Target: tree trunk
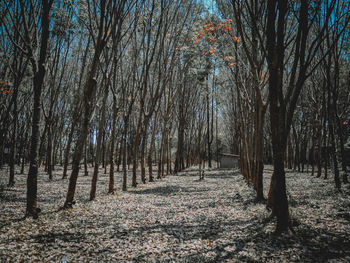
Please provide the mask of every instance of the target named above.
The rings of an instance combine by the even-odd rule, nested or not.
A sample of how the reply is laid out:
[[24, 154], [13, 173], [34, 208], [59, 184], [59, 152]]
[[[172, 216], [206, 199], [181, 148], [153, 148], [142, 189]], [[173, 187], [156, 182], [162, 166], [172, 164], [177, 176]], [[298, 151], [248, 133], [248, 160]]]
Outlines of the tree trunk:
[[13, 126], [11, 142], [10, 156], [9, 165], [10, 167], [9, 182], [8, 186], [10, 187], [14, 186], [15, 182], [14, 178], [15, 176], [15, 163], [16, 147], [16, 143], [17, 123], [17, 117], [18, 119], [17, 112], [17, 105], [18, 89], [19, 83], [15, 79], [15, 85], [13, 94], [14, 98], [12, 99], [14, 100], [13, 105]]
[[144, 131], [142, 139], [141, 148], [141, 154], [140, 158], [141, 162], [141, 180], [145, 185], [146, 181], [145, 163], [145, 153], [147, 142], [147, 125], [149, 124], [145, 124], [144, 127], [145, 130]]
[[123, 147], [122, 145], [123, 151], [122, 169], [123, 171], [123, 186], [122, 190], [125, 191], [127, 191], [127, 155], [127, 132], [128, 122], [124, 120], [124, 126], [125, 124], [123, 135]]
[[150, 146], [148, 154], [148, 159], [149, 177], [149, 182], [153, 182], [154, 181], [153, 174], [153, 167], [152, 156], [154, 149], [155, 139], [157, 128], [157, 124], [158, 118], [157, 120], [158, 112], [156, 112], [154, 119], [152, 130], [152, 134], [151, 139]]
[[[286, 139], [288, 135], [287, 130], [289, 126], [285, 126], [286, 110], [282, 94], [283, 80], [284, 46], [284, 21], [287, 8], [287, 1], [282, 1], [277, 3], [277, 1], [268, 1], [267, 6], [267, 28], [266, 32], [267, 38], [268, 58], [267, 58], [269, 70], [269, 90], [270, 112], [270, 125], [272, 133], [273, 163], [274, 171], [272, 176], [268, 200], [268, 205], [272, 205], [273, 213], [277, 218], [276, 233], [287, 231], [289, 224], [289, 214], [285, 180], [284, 162], [286, 146]], [[276, 33], [276, 8], [278, 8], [278, 25]]]
[[85, 141], [84, 148], [84, 176], [88, 176], [88, 171], [87, 156], [87, 141]]
[[113, 93], [113, 108], [112, 127], [111, 138], [110, 153], [109, 160], [110, 164], [109, 179], [109, 184], [108, 193], [114, 193], [114, 152], [116, 151], [115, 146], [116, 126], [116, 122], [118, 110], [116, 103], [116, 97]]
[[161, 139], [159, 143], [160, 144], [158, 155], [159, 155], [158, 162], [158, 166], [157, 179], [161, 179], [162, 168], [163, 156], [163, 132], [162, 135]]
[[212, 142], [210, 134], [211, 129], [209, 128], [211, 127], [210, 123], [210, 107], [209, 90], [209, 80], [207, 76], [207, 92], [206, 96], [207, 110], [207, 138], [208, 156], [208, 165], [211, 169], [212, 166], [211, 161], [211, 144]]
[[166, 173], [167, 176], [171, 174], [171, 142], [170, 138], [171, 126], [173, 125], [170, 125], [170, 127], [168, 131], [167, 137], [167, 141], [166, 158], [166, 162], [167, 166]]
[[[105, 44], [101, 39], [102, 36], [103, 22], [100, 23], [99, 35], [95, 49], [95, 52], [91, 66], [84, 89], [84, 96], [83, 100], [84, 110], [84, 116], [80, 128], [79, 135], [77, 141], [75, 150], [73, 156], [73, 160], [72, 165], [73, 167], [71, 175], [69, 180], [69, 184], [66, 199], [64, 206], [66, 208], [71, 207], [74, 203], [74, 197], [76, 188], [76, 184], [79, 172], [80, 166], [80, 162], [82, 155], [84, 146], [89, 132], [90, 120], [92, 113], [93, 109], [92, 105], [94, 96], [95, 97], [97, 82], [94, 76], [97, 70], [100, 55], [102, 51]], [[100, 19], [103, 20], [103, 18]]]
[[[34, 90], [33, 115], [32, 120], [31, 145], [30, 148], [30, 163], [28, 175], [27, 180], [27, 193], [26, 197], [27, 201], [26, 210], [26, 216], [33, 216], [33, 218], [37, 218], [40, 211], [40, 209], [37, 209], [37, 181], [39, 160], [38, 159], [38, 143], [40, 135], [39, 124], [40, 126], [41, 102], [41, 98], [42, 88], [46, 71], [45, 66], [48, 42], [50, 35], [49, 36], [50, 12], [52, 3], [42, 0], [43, 6], [41, 22], [42, 28], [41, 38], [40, 55], [39, 59], [36, 63], [32, 57], [32, 62], [34, 70], [33, 86]], [[24, 9], [22, 12], [24, 13]]]
[[26, 151], [27, 145], [28, 133], [26, 130], [25, 135], [25, 137], [23, 142], [21, 142], [21, 160], [22, 158], [21, 169], [20, 174], [24, 174], [24, 169], [26, 158]]
[[178, 133], [178, 141], [176, 158], [174, 172], [176, 173], [182, 171], [184, 168], [184, 159], [183, 155], [184, 151], [183, 147], [184, 141], [184, 123], [181, 119], [179, 122]]
[[315, 143], [316, 139], [315, 134], [316, 133], [315, 126], [315, 122], [312, 129], [312, 139], [311, 146], [312, 144], [311, 149], [311, 167], [312, 165], [311, 176], [315, 175], [314, 174], [315, 168]]
[[[73, 121], [71, 125], [70, 134], [69, 132], [67, 145], [66, 147], [64, 157], [64, 163], [62, 179], [65, 179], [67, 176], [67, 172], [69, 160], [69, 155], [72, 141], [75, 125], [76, 121]], [[85, 146], [85, 150], [86, 152], [86, 147]], [[86, 157], [86, 153], [85, 154], [85, 159]]]
[[133, 169], [132, 182], [132, 186], [135, 187], [137, 186], [137, 170], [138, 160], [139, 144], [141, 132], [142, 116], [142, 109], [140, 109], [140, 113], [139, 115], [137, 127], [134, 144], [133, 154]]
[[[102, 162], [102, 168], [106, 168], [105, 157], [105, 153], [106, 155], [105, 151], [106, 147], [105, 146], [105, 131], [103, 131], [102, 140], [102, 156], [101, 160]], [[106, 171], [106, 169], [104, 170]], [[106, 172], [104, 173], [106, 174]]]
[[322, 147], [322, 140], [321, 127], [319, 127], [317, 139], [317, 176], [315, 177], [319, 178], [321, 177], [322, 169], [322, 157], [321, 153]]
[[336, 146], [334, 132], [334, 127], [332, 123], [330, 126], [329, 124], [329, 129], [331, 144], [331, 153], [333, 161], [334, 175], [334, 179], [335, 185], [338, 190], [340, 190], [341, 186], [341, 182], [339, 176], [339, 172], [337, 156], [335, 148]]
[[343, 178], [343, 183], [346, 184], [348, 183], [347, 174], [346, 159], [344, 145], [344, 138], [343, 133], [341, 129], [341, 123], [339, 118], [337, 115], [337, 129], [339, 141], [340, 150], [341, 156], [341, 160], [343, 175], [342, 180]]
[[272, 214], [277, 217], [277, 223], [276, 232], [282, 232], [287, 230], [289, 225], [289, 217], [288, 202], [286, 192], [285, 177], [285, 173], [283, 163], [283, 159], [284, 151], [277, 152], [274, 153], [274, 171], [272, 176], [268, 201], [268, 205], [272, 206], [273, 209]]
[[256, 166], [255, 173], [257, 173], [253, 176], [257, 179], [255, 180], [256, 190], [256, 200], [261, 201], [265, 200], [263, 193], [263, 168], [264, 170], [263, 161], [263, 156], [264, 148], [263, 150], [264, 145], [263, 142], [265, 113], [266, 113], [266, 105], [262, 104], [262, 100], [259, 100], [257, 110], [257, 117], [256, 138], [256, 161], [255, 159]]
[[49, 124], [48, 131], [48, 138], [47, 155], [47, 171], [49, 175], [49, 180], [50, 180], [54, 179], [52, 177], [52, 141], [51, 124]]
[[97, 138], [96, 156], [95, 161], [94, 171], [91, 183], [90, 197], [90, 201], [94, 200], [96, 195], [96, 191], [97, 183], [99, 168], [103, 151], [103, 146], [102, 148], [103, 141], [102, 141], [104, 134], [105, 121], [106, 107], [106, 103], [109, 91], [109, 80], [105, 79], [104, 97], [103, 97], [102, 101], [102, 105], [100, 114], [101, 116], [99, 122], [99, 128]]

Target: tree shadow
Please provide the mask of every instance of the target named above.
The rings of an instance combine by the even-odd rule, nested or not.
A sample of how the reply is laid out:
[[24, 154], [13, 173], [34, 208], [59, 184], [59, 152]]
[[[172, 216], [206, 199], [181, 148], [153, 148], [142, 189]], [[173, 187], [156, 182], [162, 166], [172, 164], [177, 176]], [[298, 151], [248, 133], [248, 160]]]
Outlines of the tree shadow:
[[[226, 231], [226, 227], [239, 226], [238, 231], [243, 231], [244, 235], [239, 236], [233, 235], [231, 241], [210, 248], [206, 247], [197, 253], [193, 253], [176, 259], [177, 262], [224, 262], [229, 259], [235, 262], [251, 262], [264, 261], [270, 258], [275, 258], [278, 254], [286, 254], [292, 255], [296, 252], [290, 252], [291, 247], [298, 248], [296, 255], [299, 262], [328, 262], [329, 260], [342, 258], [350, 253], [350, 239], [346, 237], [346, 233], [333, 232], [323, 229], [320, 231], [304, 224], [297, 228], [294, 235], [290, 234], [284, 234], [280, 236], [275, 236], [272, 232], [266, 233], [263, 230], [266, 224], [259, 223], [256, 217], [251, 219], [239, 221], [211, 221], [201, 224], [189, 224], [185, 223], [152, 225], [153, 226], [135, 228], [121, 231], [116, 233], [112, 238], [123, 238], [127, 239], [129, 235], [137, 234], [142, 235], [158, 232], [164, 232], [176, 238], [181, 242], [195, 240], [210, 240], [214, 241], [219, 237], [222, 232]], [[138, 261], [147, 260], [151, 254], [145, 253], [133, 260]], [[252, 243], [255, 252], [252, 254], [246, 252], [250, 250]], [[215, 255], [210, 257], [206, 255], [209, 252]], [[156, 262], [172, 262], [165, 260], [159, 260]], [[246, 253], [239, 253], [244, 250]], [[250, 247], [246, 247], [249, 242]]]
[[81, 232], [54, 232], [50, 232], [48, 233], [40, 234], [36, 234], [30, 235], [29, 239], [31, 239], [36, 243], [46, 243], [44, 244], [50, 243], [54, 243], [58, 241], [58, 240], [66, 242], [80, 243], [82, 241], [86, 239], [86, 234]]
[[302, 261], [317, 262], [325, 262], [334, 259], [340, 258], [346, 255], [350, 255], [350, 238], [349, 233], [332, 232], [326, 229], [316, 229], [309, 226], [311, 225], [301, 224], [298, 228], [297, 233], [300, 243], [304, 248], [302, 254], [301, 252], [300, 258]]
[[4, 227], [11, 225], [12, 223], [16, 223], [22, 221], [26, 220], [25, 219], [25, 217], [20, 217], [22, 218], [19, 218], [8, 220], [3, 221], [0, 225], [0, 230]]
[[[251, 229], [255, 229], [254, 225], [255, 218], [247, 220], [211, 221], [210, 220], [204, 223], [196, 224], [181, 223], [177, 224], [163, 224], [131, 229], [116, 234], [113, 238], [123, 238], [128, 239], [128, 235], [132, 235], [132, 233], [136, 233], [139, 235], [151, 234], [157, 232], [164, 232], [182, 242], [194, 240], [209, 240], [214, 241], [225, 231], [227, 231], [227, 227], [237, 226], [240, 228], [245, 227]], [[176, 262], [222, 262], [226, 259], [229, 259], [233, 257], [246, 246], [244, 245], [252, 239], [248, 236], [247, 238], [237, 238], [222, 245], [205, 249], [200, 252], [176, 258]], [[133, 259], [136, 262], [148, 260], [152, 254], [148, 253], [145, 253]], [[215, 255], [214, 259], [203, 254], [209, 252], [214, 252]], [[229, 252], [224, 249], [229, 246], [234, 248], [234, 250]], [[165, 260], [158, 260], [155, 262], [173, 262], [170, 260], [163, 259]], [[169, 249], [161, 253], [165, 253], [177, 250], [169, 248]]]
[[188, 171], [185, 171], [179, 172], [175, 174], [173, 174], [173, 176], [186, 177], [192, 177], [196, 176], [196, 177], [200, 176], [197, 174], [199, 173], [198, 170], [192, 170]]
[[163, 196], [174, 195], [184, 193], [195, 193], [209, 191], [209, 189], [205, 188], [184, 187], [183, 187], [175, 185], [169, 185], [167, 186], [160, 186], [153, 188], [138, 190], [132, 190], [128, 192], [130, 193], [139, 194], [143, 195], [143, 194], [147, 195], [150, 194]]
[[206, 173], [204, 177], [205, 178], [222, 179], [229, 179], [234, 177], [238, 175], [240, 175], [240, 173], [238, 172], [233, 172], [231, 169], [231, 171], [227, 173], [228, 172], [222, 173]]
[[180, 222], [176, 224], [158, 224], [156, 223], [152, 225], [136, 227], [128, 229], [120, 229], [115, 232], [111, 237], [120, 239], [124, 238], [128, 239], [131, 235], [141, 235], [139, 236], [147, 235], [155, 233], [163, 232], [177, 239], [182, 242], [187, 241], [199, 239], [210, 239], [212, 240], [218, 237], [219, 234], [225, 231], [227, 227], [237, 226], [241, 227], [244, 226], [248, 227], [253, 225], [255, 218], [247, 220], [234, 220], [222, 221], [208, 220], [202, 223], [192, 223]]

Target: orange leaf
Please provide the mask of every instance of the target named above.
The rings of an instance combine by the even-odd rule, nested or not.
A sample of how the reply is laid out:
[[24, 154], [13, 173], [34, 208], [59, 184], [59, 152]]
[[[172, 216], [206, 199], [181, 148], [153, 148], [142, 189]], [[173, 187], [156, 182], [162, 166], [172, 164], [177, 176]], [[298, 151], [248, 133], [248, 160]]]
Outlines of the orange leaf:
[[241, 42], [239, 41], [241, 40], [237, 37], [232, 37], [232, 40], [236, 42], [237, 43]]
[[265, 74], [266, 73], [262, 72], [261, 73], [260, 79], [263, 80], [265, 78]]

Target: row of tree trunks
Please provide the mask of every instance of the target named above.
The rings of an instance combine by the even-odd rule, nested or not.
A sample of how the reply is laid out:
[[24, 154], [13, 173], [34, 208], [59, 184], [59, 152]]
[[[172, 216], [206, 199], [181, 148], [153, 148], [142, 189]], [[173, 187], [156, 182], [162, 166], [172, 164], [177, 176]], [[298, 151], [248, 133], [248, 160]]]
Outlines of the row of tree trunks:
[[[79, 92], [77, 89], [74, 98], [74, 108], [72, 116], [72, 120], [68, 137], [68, 139], [65, 151], [64, 158], [64, 163], [62, 179], [64, 179], [67, 177], [67, 173], [69, 158], [71, 147], [74, 132], [77, 124], [80, 117], [80, 111], [81, 105], [79, 102]], [[82, 65], [79, 78], [78, 86], [80, 87], [82, 84], [84, 72], [86, 65], [87, 57], [90, 45], [91, 38], [89, 36], [87, 43], [82, 60]], [[86, 162], [86, 148], [85, 146], [84, 161], [84, 165]]]
[[101, 54], [106, 44], [107, 38], [107, 33], [109, 28], [104, 25], [109, 24], [109, 19], [106, 15], [107, 9], [106, 11], [107, 4], [107, 0], [102, 0], [99, 7], [101, 12], [100, 17], [98, 23], [98, 34], [95, 39], [96, 40], [93, 58], [91, 63], [84, 89], [83, 104], [84, 102], [84, 115], [81, 122], [77, 141], [75, 150], [73, 154], [72, 168], [72, 172], [69, 180], [69, 184], [65, 203], [64, 208], [72, 207], [74, 203], [74, 197], [76, 188], [76, 184], [79, 172], [80, 166], [80, 162], [87, 137], [90, 125], [90, 120], [94, 109], [93, 104], [93, 100], [95, 96], [97, 88], [97, 81], [95, 78]]

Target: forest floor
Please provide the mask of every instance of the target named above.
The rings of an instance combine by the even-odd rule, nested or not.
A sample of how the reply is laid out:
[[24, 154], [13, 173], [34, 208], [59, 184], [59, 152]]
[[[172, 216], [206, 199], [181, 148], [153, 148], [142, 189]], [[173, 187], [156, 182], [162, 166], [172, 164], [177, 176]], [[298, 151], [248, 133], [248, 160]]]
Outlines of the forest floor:
[[[349, 186], [344, 186], [341, 194], [335, 192], [332, 178], [326, 180], [313, 177], [305, 173], [287, 172], [287, 185], [290, 210], [295, 233], [288, 233], [278, 237], [272, 235], [276, 223], [270, 219], [264, 204], [254, 203], [255, 194], [237, 171], [227, 170], [206, 170], [204, 180], [199, 181], [197, 171], [192, 169], [145, 185], [139, 184], [136, 189], [130, 187], [126, 193], [121, 191], [121, 173], [116, 174], [116, 194], [107, 195], [108, 175], [100, 171], [96, 201], [88, 201], [91, 177], [79, 176], [76, 193], [77, 202], [73, 209], [59, 210], [64, 202], [68, 180], [61, 180], [62, 168], [58, 167], [55, 173], [54, 180], [50, 181], [44, 172], [40, 172], [38, 184], [38, 199], [42, 212], [37, 220], [23, 218], [25, 211], [25, 193], [26, 175], [16, 175], [16, 186], [10, 189], [5, 187], [0, 194], [0, 262], [350, 262], [350, 212]], [[267, 195], [271, 175], [271, 167], [264, 172], [264, 191]], [[7, 178], [7, 173], [3, 170], [0, 179], [3, 184]]]

